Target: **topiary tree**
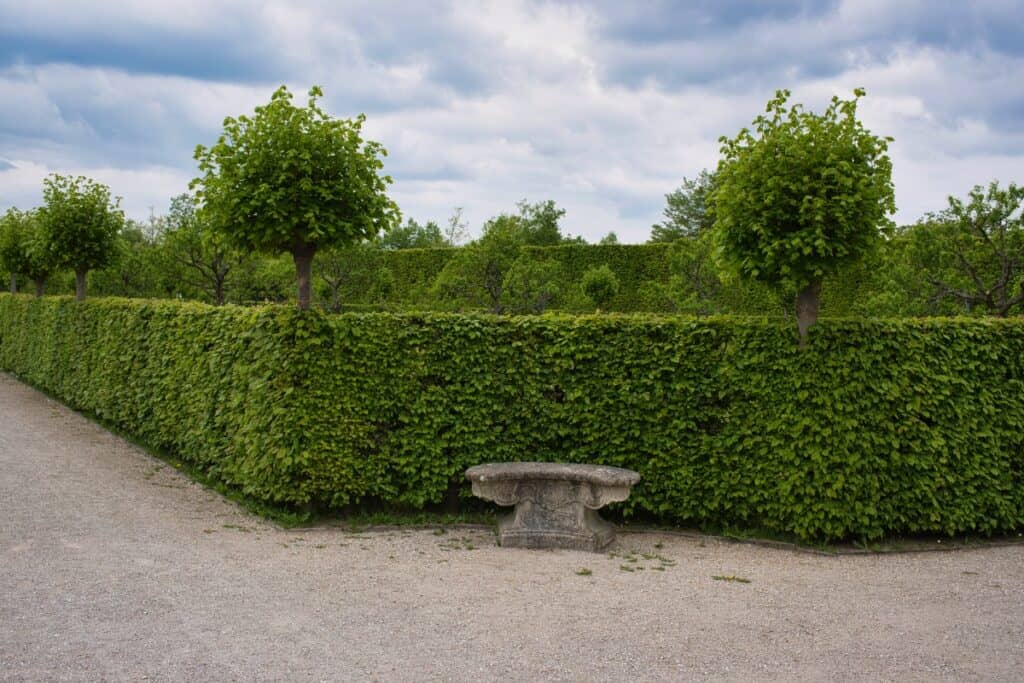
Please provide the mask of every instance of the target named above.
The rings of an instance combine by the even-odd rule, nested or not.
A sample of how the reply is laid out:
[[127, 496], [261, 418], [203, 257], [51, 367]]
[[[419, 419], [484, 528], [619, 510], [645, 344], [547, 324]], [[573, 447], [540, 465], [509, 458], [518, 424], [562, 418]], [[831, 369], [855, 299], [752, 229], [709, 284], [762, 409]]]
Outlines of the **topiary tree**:
[[283, 86], [274, 93], [269, 103], [256, 108], [254, 115], [225, 119], [223, 133], [213, 147], [198, 146], [194, 154], [203, 175], [191, 182], [202, 205], [201, 213], [236, 246], [251, 251], [292, 254], [296, 270], [299, 308], [308, 309], [311, 301], [312, 262], [319, 248], [331, 246], [343, 246], [370, 239], [399, 220], [398, 208], [384, 193], [392, 178], [381, 174], [385, 149], [378, 143], [361, 139], [362, 114], [354, 119], [333, 119], [316, 104], [323, 94], [319, 86], [310, 89], [307, 107], [296, 107], [288, 90]]
[[54, 174], [45, 179], [43, 192], [44, 206], [38, 210], [41, 229], [41, 240], [50, 263], [57, 268], [69, 268], [75, 272], [76, 300], [84, 300], [86, 296], [86, 278], [88, 271], [105, 267], [111, 263], [116, 255], [116, 241], [125, 221], [120, 205], [120, 198], [112, 198], [108, 187], [85, 177], [73, 177]]
[[620, 287], [618, 278], [609, 266], [605, 264], [597, 267], [593, 267], [584, 272], [581, 283], [583, 291], [599, 310], [606, 308], [618, 292]]
[[857, 88], [851, 101], [834, 97], [823, 115], [814, 115], [798, 105], [786, 108], [789, 91], [779, 90], [767, 106], [767, 113], [754, 119], [754, 133], [744, 128], [734, 139], [720, 138], [722, 155], [711, 197], [714, 209], [716, 242], [721, 260], [744, 276], [779, 286], [794, 286], [798, 292], [796, 306], [801, 348], [806, 345], [807, 330], [816, 322], [822, 278], [848, 263], [857, 261], [877, 243], [880, 234], [892, 226], [887, 216], [895, 211], [890, 159], [886, 153], [891, 138], [874, 137], [856, 118], [857, 101], [866, 93]]
[[37, 298], [43, 295], [46, 281], [55, 269], [54, 265], [41, 240], [40, 227], [37, 213], [33, 211], [25, 212], [11, 207], [0, 220], [0, 260], [11, 275], [10, 290], [12, 294], [17, 292], [17, 275], [25, 276], [34, 283]]

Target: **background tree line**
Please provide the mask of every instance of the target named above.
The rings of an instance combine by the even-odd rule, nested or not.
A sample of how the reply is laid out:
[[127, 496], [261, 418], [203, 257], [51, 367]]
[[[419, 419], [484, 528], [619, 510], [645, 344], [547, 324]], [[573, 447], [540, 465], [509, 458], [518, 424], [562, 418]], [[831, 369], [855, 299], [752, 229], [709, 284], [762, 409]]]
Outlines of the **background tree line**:
[[[560, 222], [566, 213], [552, 201], [524, 202], [486, 221], [474, 240], [458, 208], [443, 224], [405, 219], [385, 193], [391, 179], [382, 173], [383, 146], [361, 138], [362, 117], [335, 120], [318, 107], [319, 88], [312, 88], [306, 107], [296, 106], [285, 87], [251, 115], [226, 119], [224, 132], [214, 145], [195, 149], [200, 172], [189, 193], [173, 198], [167, 213], [142, 222], [127, 220], [107, 187], [88, 179], [52, 175], [44, 182], [42, 207], [29, 211], [9, 210], [0, 221], [0, 260], [10, 275], [10, 289], [30, 287], [40, 296], [45, 292], [107, 295], [197, 299], [215, 304], [288, 301], [297, 287], [300, 308], [316, 302], [324, 307], [410, 305], [456, 311], [481, 310], [496, 313], [539, 313], [549, 310], [671, 311], [694, 314], [747, 313], [796, 316], [804, 333], [824, 301], [826, 312], [868, 316], [1015, 315], [1024, 309], [1024, 190], [1014, 184], [978, 186], [910, 226], [895, 227], [886, 217], [895, 210], [886, 138], [869, 134], [855, 117], [861, 89], [849, 101], [836, 98], [821, 116], [787, 103], [789, 93], [781, 90], [755, 122], [732, 139], [722, 137], [722, 161], [667, 195], [663, 221], [652, 227], [650, 243], [671, 245], [620, 264], [598, 258], [619, 242], [610, 231], [586, 258], [565, 250], [550, 258], [536, 248], [582, 247], [584, 239], [563, 234]], [[380, 253], [430, 249], [442, 253], [416, 261], [424, 270], [412, 293], [405, 273], [393, 273]], [[651, 268], [642, 259], [667, 259], [667, 266]]]
[[[458, 209], [444, 225], [410, 219], [372, 241], [321, 251], [314, 265], [314, 300], [329, 309], [404, 306], [449, 310], [484, 310], [513, 313], [535, 313], [547, 310], [588, 311], [606, 307], [585, 292], [581, 277], [568, 282], [556, 260], [543, 261], [525, 253], [523, 247], [583, 244], [582, 238], [565, 236], [558, 222], [565, 213], [549, 200], [532, 204], [522, 201], [515, 211], [489, 219], [478, 238], [467, 241], [468, 227]], [[829, 313], [883, 317], [1024, 314], [1024, 231], [1021, 216], [1024, 188], [995, 182], [974, 188], [963, 198], [951, 198], [947, 207], [893, 230], [864, 260], [824, 279], [822, 295]], [[211, 304], [281, 302], [292, 299], [293, 267], [287, 256], [249, 253], [228, 246], [198, 217], [195, 197], [185, 193], [173, 199], [167, 212], [142, 222], [126, 219], [109, 242], [108, 264], [88, 271], [88, 291], [94, 295], [200, 300]], [[627, 310], [707, 315], [724, 313], [788, 315], [788, 300], [795, 292], [780, 292], [724, 274], [716, 262], [708, 208], [702, 203], [714, 174], [706, 172], [669, 195], [663, 221], [652, 228], [650, 244], [665, 244], [667, 264], [667, 276], [649, 279]], [[41, 245], [44, 212], [9, 210], [0, 220], [0, 259], [13, 288], [41, 293], [75, 293], [77, 275]], [[401, 291], [395, 275], [375, 254], [410, 249], [451, 249], [438, 273], [425, 272], [429, 284], [417, 292]], [[612, 290], [626, 280], [620, 268], [606, 267]]]

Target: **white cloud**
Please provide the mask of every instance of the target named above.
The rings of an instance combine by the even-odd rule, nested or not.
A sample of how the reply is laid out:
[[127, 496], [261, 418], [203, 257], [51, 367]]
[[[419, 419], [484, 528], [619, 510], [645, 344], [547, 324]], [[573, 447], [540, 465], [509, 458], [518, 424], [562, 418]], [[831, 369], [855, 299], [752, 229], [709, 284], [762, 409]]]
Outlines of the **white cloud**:
[[[367, 112], [366, 134], [390, 150], [384, 169], [395, 177], [392, 193], [407, 216], [443, 220], [454, 206], [464, 206], [473, 231], [497, 212], [514, 210], [515, 201], [553, 199], [568, 211], [565, 229], [594, 241], [612, 229], [625, 241], [645, 241], [651, 224], [660, 219], [664, 194], [718, 160], [718, 135], [733, 135], [761, 111], [776, 87], [791, 86], [795, 99], [818, 111], [832, 94], [847, 96], [859, 85], [869, 90], [860, 112], [873, 133], [890, 135], [901, 223], [944, 205], [945, 196], [997, 178], [1020, 181], [1024, 123], [1016, 118], [1024, 101], [1022, 58], [978, 47], [949, 49], [913, 41], [910, 30], [931, 5], [846, 2], [835, 12], [746, 22], [727, 40], [723, 31], [693, 32], [684, 38], [639, 42], [608, 34], [609, 22], [599, 6], [515, 0], [428, 6], [380, 3], [336, 4], [267, 2], [259, 6], [200, 3], [194, 20], [186, 7], [122, 1], [91, 13], [59, 11], [47, 4], [15, 5], [0, 0], [0, 18], [14, 17], [24, 30], [65, 36], [148, 30], [209, 33], [209, 26], [222, 26], [224, 42], [257, 76], [242, 83], [195, 74], [163, 75], [104, 65], [22, 63], [0, 68], [0, 156], [17, 166], [0, 173], [0, 205], [17, 204], [48, 171], [84, 173], [111, 183], [132, 215], [144, 218], [152, 204], [159, 209], [194, 176], [193, 147], [214, 142], [224, 116], [246, 113], [269, 98], [280, 70], [299, 100], [312, 82], [325, 86], [327, 108], [340, 117]], [[52, 25], [46, 14], [62, 14]]]
[[0, 185], [3, 189], [3, 197], [0, 210], [12, 205], [25, 209], [39, 206], [42, 201], [43, 180], [51, 173], [76, 176], [86, 176], [109, 187], [113, 196], [122, 198], [121, 207], [129, 217], [141, 220], [149, 216], [151, 212], [162, 213], [167, 211], [170, 198], [187, 191], [193, 174], [174, 168], [156, 166], [134, 169], [127, 169], [107, 167], [73, 166], [52, 167], [23, 159], [5, 159], [12, 168], [0, 169]]

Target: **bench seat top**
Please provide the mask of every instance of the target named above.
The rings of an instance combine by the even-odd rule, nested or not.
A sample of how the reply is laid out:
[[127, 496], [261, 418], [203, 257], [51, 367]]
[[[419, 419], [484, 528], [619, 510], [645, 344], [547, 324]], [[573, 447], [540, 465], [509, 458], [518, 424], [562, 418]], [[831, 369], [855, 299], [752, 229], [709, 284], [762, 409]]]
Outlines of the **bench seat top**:
[[609, 466], [567, 463], [531, 462], [508, 462], [477, 465], [468, 469], [465, 474], [469, 480], [483, 482], [518, 480], [551, 480], [583, 482], [605, 486], [634, 486], [640, 479], [640, 475], [632, 470]]

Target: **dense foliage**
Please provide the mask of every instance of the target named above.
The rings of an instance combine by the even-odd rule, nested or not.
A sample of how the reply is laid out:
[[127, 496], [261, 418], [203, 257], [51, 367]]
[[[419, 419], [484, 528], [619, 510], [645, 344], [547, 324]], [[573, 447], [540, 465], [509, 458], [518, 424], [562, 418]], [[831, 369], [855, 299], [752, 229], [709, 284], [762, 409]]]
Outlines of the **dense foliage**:
[[680, 187], [666, 195], [666, 205], [663, 222], [652, 226], [650, 242], [670, 242], [683, 238], [696, 238], [711, 230], [714, 222], [708, 204], [715, 182], [715, 174], [703, 169], [699, 175], [692, 179], [684, 178]]
[[526, 459], [600, 463], [635, 468], [644, 478], [622, 511], [648, 513], [667, 521], [757, 528], [821, 540], [917, 532], [992, 532], [1024, 528], [1024, 323], [992, 319], [821, 323], [811, 349], [798, 353], [784, 324], [752, 320], [601, 316], [504, 318], [439, 314], [304, 315], [288, 306], [243, 308], [107, 299], [77, 305], [65, 299], [0, 295], [0, 365], [77, 407], [96, 414], [150, 444], [176, 452], [208, 473], [259, 498], [291, 504], [341, 505], [370, 498], [414, 507], [442, 500], [451, 487], [464, 486], [463, 469], [479, 462]]
[[44, 179], [43, 206], [37, 211], [41, 229], [40, 241], [52, 266], [74, 270], [76, 278], [76, 298], [83, 300], [86, 294], [88, 272], [108, 265], [115, 259], [117, 239], [125, 223], [124, 215], [120, 207], [120, 199], [111, 197], [109, 188], [88, 178], [64, 176], [54, 174]]
[[10, 285], [11, 293], [17, 293], [17, 276], [21, 275], [34, 283], [37, 297], [43, 295], [46, 281], [56, 268], [52, 257], [44, 243], [37, 212], [24, 212], [11, 207], [0, 219], [0, 264], [10, 275]]
[[742, 276], [796, 289], [801, 342], [805, 342], [807, 328], [816, 321], [822, 279], [845, 265], [859, 260], [879, 241], [881, 230], [889, 225], [886, 216], [895, 211], [890, 158], [886, 155], [888, 139], [872, 135], [856, 117], [857, 100], [865, 93], [858, 89], [853, 100], [834, 98], [821, 116], [805, 111], [799, 104], [786, 108], [789, 91], [779, 91], [767, 106], [767, 114], [756, 117], [753, 132], [744, 128], [734, 139], [722, 138], [722, 155], [711, 196], [719, 252], [726, 263]]
[[620, 285], [617, 277], [607, 264], [590, 268], [584, 274], [582, 280], [582, 288], [584, 293], [598, 310], [605, 308], [609, 305], [620, 289]]
[[306, 108], [293, 106], [291, 93], [283, 86], [276, 91], [268, 104], [256, 108], [255, 115], [225, 119], [223, 134], [210, 149], [200, 145], [195, 152], [202, 175], [192, 182], [202, 203], [203, 217], [240, 249], [273, 253], [289, 252], [295, 261], [300, 307], [308, 308], [311, 302], [312, 263], [318, 248], [345, 246], [375, 237], [398, 221], [398, 208], [384, 193], [391, 179], [381, 173], [385, 151], [379, 143], [362, 140], [361, 130], [365, 117], [333, 119], [316, 104], [323, 92], [317, 87], [311, 88]]

